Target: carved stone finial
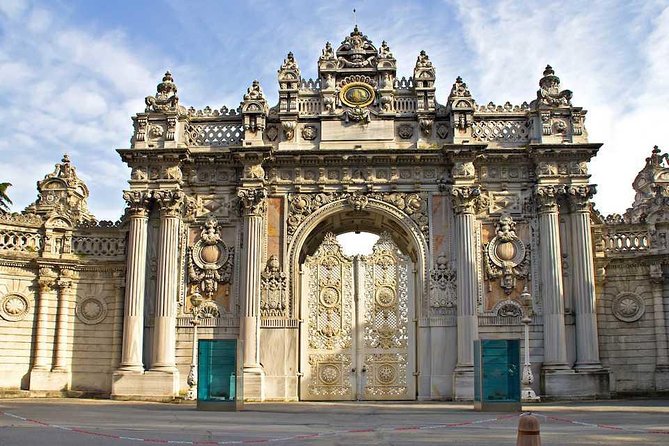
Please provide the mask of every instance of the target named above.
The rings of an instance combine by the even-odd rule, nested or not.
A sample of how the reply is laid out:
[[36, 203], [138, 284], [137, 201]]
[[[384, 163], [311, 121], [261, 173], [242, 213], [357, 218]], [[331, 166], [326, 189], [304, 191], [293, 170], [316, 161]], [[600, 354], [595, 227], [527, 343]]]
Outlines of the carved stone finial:
[[145, 99], [146, 107], [145, 112], [172, 112], [179, 111], [179, 99], [177, 95], [177, 87], [171, 74], [170, 71], [167, 70], [162, 80], [157, 86], [157, 91], [155, 96], [147, 96]]
[[449, 100], [456, 97], [460, 98], [463, 97], [471, 97], [471, 94], [468, 88], [466, 83], [464, 82], [460, 76], [458, 76], [455, 82], [452, 87], [449, 97]]
[[560, 91], [560, 81], [559, 77], [555, 75], [553, 68], [548, 64], [543, 72], [543, 76], [539, 83], [541, 89], [537, 91], [537, 99], [540, 104], [556, 107], [565, 106], [571, 106], [571, 99], [573, 93], [569, 90], [564, 90]]

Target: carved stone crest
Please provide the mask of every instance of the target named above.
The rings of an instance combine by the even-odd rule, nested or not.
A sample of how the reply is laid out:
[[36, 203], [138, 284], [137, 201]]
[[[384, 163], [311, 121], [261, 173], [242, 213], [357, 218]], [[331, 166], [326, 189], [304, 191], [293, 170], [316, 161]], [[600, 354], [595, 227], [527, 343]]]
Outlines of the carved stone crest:
[[200, 238], [194, 246], [189, 249], [189, 259], [188, 272], [190, 281], [196, 284], [204, 295], [210, 299], [214, 296], [220, 283], [229, 283], [232, 271], [232, 266], [234, 254], [233, 250], [227, 247], [220, 237], [218, 226], [218, 222], [213, 218], [209, 218], [202, 227]]
[[499, 284], [506, 294], [510, 294], [515, 289], [517, 278], [525, 279], [528, 275], [527, 249], [524, 244], [517, 236], [515, 232], [515, 223], [509, 214], [503, 214], [500, 218], [496, 226], [496, 235], [485, 247], [485, 253], [486, 273], [488, 281], [495, 281], [499, 279]]

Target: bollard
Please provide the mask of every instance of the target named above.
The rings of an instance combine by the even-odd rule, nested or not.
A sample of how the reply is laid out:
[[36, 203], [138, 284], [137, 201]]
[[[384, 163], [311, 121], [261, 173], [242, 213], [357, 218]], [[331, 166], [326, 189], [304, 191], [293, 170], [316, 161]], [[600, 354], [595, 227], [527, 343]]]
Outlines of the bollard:
[[538, 419], [534, 416], [530, 414], [519, 417], [517, 440], [516, 446], [541, 446], [540, 425]]

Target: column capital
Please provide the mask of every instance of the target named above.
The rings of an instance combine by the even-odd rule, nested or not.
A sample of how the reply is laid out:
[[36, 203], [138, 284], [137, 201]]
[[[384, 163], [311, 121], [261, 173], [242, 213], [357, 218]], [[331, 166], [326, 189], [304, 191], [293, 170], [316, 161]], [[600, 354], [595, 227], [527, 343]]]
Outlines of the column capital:
[[148, 214], [148, 210], [150, 202], [151, 194], [149, 191], [132, 190], [123, 191], [123, 197], [128, 206], [129, 213], [131, 217], [146, 217]]
[[589, 212], [590, 206], [590, 200], [596, 192], [596, 185], [580, 185], [576, 186], [566, 186], [565, 195], [571, 212]]
[[260, 216], [264, 215], [266, 208], [266, 204], [267, 190], [263, 187], [259, 187], [255, 188], [239, 188], [237, 195], [239, 199], [241, 213], [246, 216]]
[[457, 214], [474, 214], [479, 203], [481, 194], [481, 189], [477, 186], [452, 186], [450, 189], [450, 193], [454, 209]]
[[564, 194], [564, 186], [560, 185], [537, 185], [535, 188], [534, 199], [539, 213], [558, 213], [558, 199], [560, 195]]
[[185, 197], [184, 191], [176, 190], [158, 190], [153, 194], [156, 201], [160, 207], [161, 217], [180, 217]]

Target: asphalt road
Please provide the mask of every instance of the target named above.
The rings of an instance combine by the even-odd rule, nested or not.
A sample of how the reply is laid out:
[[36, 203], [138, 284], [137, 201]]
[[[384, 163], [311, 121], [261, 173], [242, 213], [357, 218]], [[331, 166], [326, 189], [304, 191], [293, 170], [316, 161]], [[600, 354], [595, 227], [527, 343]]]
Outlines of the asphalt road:
[[[0, 446], [88, 445], [117, 446], [140, 444], [175, 444], [198, 445], [235, 444], [324, 445], [515, 445], [519, 414], [474, 412], [471, 405], [438, 402], [392, 403], [315, 403], [247, 404], [242, 412], [198, 412], [192, 403], [169, 404], [70, 399], [0, 399]], [[593, 402], [550, 403], [525, 406], [540, 419], [543, 445], [669, 445], [669, 400], [617, 400]]]

